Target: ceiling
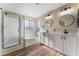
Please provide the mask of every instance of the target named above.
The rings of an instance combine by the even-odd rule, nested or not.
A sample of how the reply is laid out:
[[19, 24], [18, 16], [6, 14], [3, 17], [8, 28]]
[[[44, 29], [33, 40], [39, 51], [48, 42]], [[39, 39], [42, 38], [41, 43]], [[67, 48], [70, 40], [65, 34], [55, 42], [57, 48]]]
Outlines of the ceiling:
[[0, 3], [0, 8], [2, 8], [6, 10], [12, 11], [23, 15], [28, 16], [35, 18], [39, 17], [44, 14], [50, 11], [62, 6], [66, 4], [64, 3], [38, 3], [40, 4], [32, 3]]

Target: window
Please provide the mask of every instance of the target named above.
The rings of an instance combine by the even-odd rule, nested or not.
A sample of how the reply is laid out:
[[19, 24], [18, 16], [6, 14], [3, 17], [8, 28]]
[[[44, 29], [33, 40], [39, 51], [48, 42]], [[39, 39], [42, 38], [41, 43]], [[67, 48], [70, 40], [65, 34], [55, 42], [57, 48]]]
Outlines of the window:
[[30, 20], [25, 20], [25, 28], [28, 29], [33, 29], [35, 26], [35, 22]]
[[25, 23], [25, 27], [28, 28], [29, 28], [29, 24], [30, 26], [29, 21], [30, 20], [26, 20]]

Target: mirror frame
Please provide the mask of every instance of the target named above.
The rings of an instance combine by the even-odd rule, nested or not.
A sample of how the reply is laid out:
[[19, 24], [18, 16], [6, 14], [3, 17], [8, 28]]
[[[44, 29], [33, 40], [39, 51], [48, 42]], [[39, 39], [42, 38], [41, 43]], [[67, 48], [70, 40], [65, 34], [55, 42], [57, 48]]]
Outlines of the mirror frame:
[[52, 19], [49, 19], [45, 20], [45, 25], [47, 21], [48, 22], [52, 22], [51, 23], [49, 26], [50, 28], [53, 24], [53, 20]]
[[[44, 23], [42, 26], [43, 29], [48, 28], [52, 27], [53, 23], [53, 20], [51, 19], [46, 19], [45, 18]], [[49, 27], [45, 24], [50, 21], [51, 23], [49, 26]], [[46, 30], [47, 30], [48, 29], [46, 29]]]
[[[70, 14], [65, 14], [67, 15], [64, 15], [60, 18], [59, 23], [60, 25], [64, 27], [68, 27], [72, 25], [75, 21], [75, 17], [74, 16]], [[66, 26], [65, 26], [61, 24], [61, 19], [65, 16], [71, 16], [73, 18], [73, 22], [70, 24]]]

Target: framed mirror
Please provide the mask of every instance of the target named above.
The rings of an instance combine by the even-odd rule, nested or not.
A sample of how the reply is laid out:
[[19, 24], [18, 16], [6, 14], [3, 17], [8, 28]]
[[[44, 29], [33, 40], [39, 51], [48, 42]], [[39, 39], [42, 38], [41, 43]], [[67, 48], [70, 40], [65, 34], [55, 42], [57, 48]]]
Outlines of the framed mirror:
[[72, 15], [68, 15], [70, 14], [66, 15], [65, 15], [60, 18], [59, 23], [60, 25], [64, 27], [68, 27], [72, 25], [75, 21], [75, 17]]
[[53, 20], [51, 19], [49, 19], [44, 22], [47, 27], [51, 27], [53, 24]]
[[53, 20], [52, 19], [48, 19], [44, 21], [42, 27], [43, 29], [47, 29], [51, 27], [52, 27], [53, 23]]

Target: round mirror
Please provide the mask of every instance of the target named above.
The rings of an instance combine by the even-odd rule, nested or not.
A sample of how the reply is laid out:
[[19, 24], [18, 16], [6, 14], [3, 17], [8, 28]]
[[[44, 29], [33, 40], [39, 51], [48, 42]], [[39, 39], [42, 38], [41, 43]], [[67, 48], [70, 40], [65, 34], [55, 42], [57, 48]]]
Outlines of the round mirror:
[[42, 27], [42, 28], [47, 29], [51, 27], [52, 27], [53, 23], [53, 20], [52, 19], [48, 19], [44, 21]]
[[49, 19], [44, 22], [47, 27], [51, 27], [53, 24], [53, 20], [51, 19]]
[[74, 16], [70, 15], [65, 15], [61, 17], [59, 21], [59, 24], [62, 26], [67, 27], [72, 25], [75, 21], [75, 20]]

